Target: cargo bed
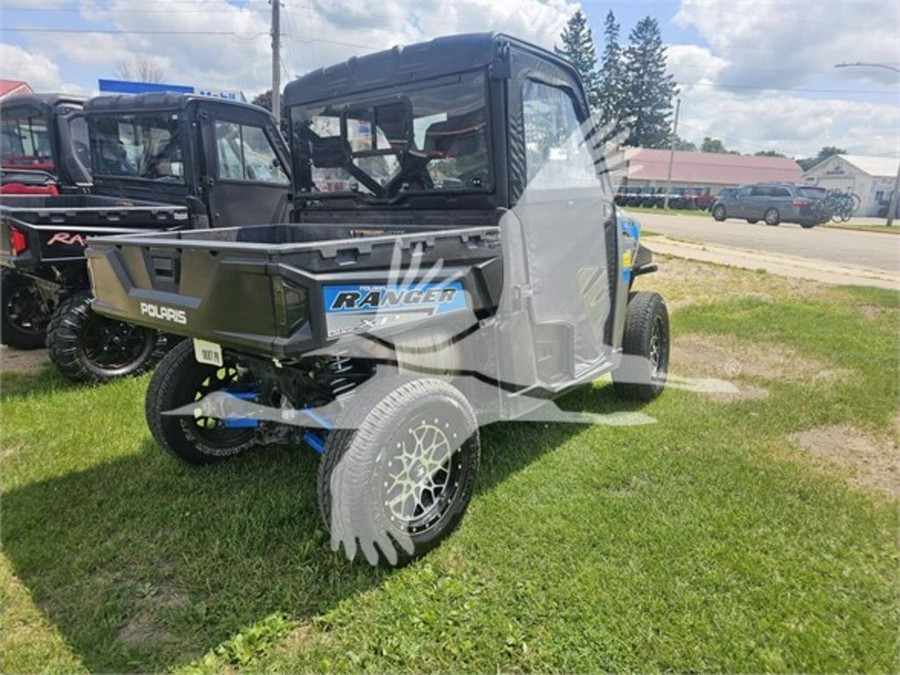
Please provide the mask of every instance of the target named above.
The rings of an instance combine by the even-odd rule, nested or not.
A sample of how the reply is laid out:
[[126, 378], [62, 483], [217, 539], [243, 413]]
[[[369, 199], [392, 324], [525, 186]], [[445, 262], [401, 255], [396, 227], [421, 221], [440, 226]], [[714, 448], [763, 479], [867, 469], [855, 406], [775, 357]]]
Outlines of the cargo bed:
[[386, 227], [382, 225], [283, 224], [209, 230], [189, 230], [142, 235], [91, 238], [87, 254], [95, 294], [94, 309], [99, 313], [134, 323], [213, 342], [225, 347], [277, 359], [297, 357], [342, 336], [366, 332], [385, 334], [416, 321], [438, 315], [448, 322], [491, 312], [497, 305], [502, 278], [499, 229], [495, 226], [447, 229], [419, 226]]
[[85, 246], [88, 236], [104, 234], [111, 235], [184, 227], [189, 221], [187, 207], [151, 202], [84, 194], [52, 196], [16, 196], [4, 195], [0, 200], [0, 264], [30, 274], [37, 274], [41, 268], [69, 264], [83, 264]]

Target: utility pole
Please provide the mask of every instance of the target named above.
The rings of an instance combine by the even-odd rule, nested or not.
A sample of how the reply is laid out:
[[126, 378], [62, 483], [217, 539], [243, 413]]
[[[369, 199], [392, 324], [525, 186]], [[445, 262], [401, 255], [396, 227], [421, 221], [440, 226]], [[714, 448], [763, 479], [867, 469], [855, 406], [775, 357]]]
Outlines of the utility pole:
[[271, 29], [272, 45], [272, 114], [280, 125], [281, 118], [280, 75], [281, 70], [280, 49], [280, 0], [270, 0], [272, 5], [272, 25]]
[[680, 108], [680, 97], [676, 101], [676, 106], [674, 120], [673, 129], [668, 166], [667, 179], [667, 186], [664, 201], [664, 210], [668, 210], [669, 206], [669, 200], [671, 189], [673, 165], [675, 148], [677, 140], [677, 130]]
[[892, 195], [889, 204], [886, 222], [886, 226], [892, 226], [898, 203], [898, 193], [900, 193], [900, 163], [898, 163], [898, 171], [894, 183]]

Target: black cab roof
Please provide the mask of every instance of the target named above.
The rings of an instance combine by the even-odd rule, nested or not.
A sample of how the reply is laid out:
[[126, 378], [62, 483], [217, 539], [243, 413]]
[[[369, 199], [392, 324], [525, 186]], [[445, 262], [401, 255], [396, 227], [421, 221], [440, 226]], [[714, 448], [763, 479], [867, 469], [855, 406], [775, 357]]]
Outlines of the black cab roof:
[[24, 106], [29, 106], [38, 108], [48, 112], [59, 105], [63, 105], [82, 106], [86, 97], [59, 93], [35, 93], [33, 94], [19, 94], [10, 96], [4, 99], [0, 100], [0, 109]]
[[347, 61], [312, 71], [288, 84], [284, 89], [283, 103], [288, 107], [402, 84], [466, 71], [508, 61], [510, 49], [530, 52], [570, 72], [577, 78], [577, 74], [569, 63], [553, 53], [505, 34], [488, 32], [447, 36], [408, 46], [396, 46], [391, 49], [351, 58]]
[[238, 107], [271, 115], [269, 111], [253, 104], [229, 99], [222, 99], [194, 94], [185, 94], [162, 92], [155, 93], [102, 95], [90, 99], [83, 104], [85, 113], [130, 112], [140, 112], [184, 110], [196, 103], [205, 106], [215, 106], [226, 105], [230, 107]]

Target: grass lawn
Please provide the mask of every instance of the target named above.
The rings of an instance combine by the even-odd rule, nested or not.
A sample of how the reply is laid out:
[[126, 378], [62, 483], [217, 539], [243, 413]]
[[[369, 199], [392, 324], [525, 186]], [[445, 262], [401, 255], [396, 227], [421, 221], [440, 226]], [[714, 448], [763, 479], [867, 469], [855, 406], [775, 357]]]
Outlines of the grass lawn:
[[[671, 303], [674, 341], [673, 372], [734, 379], [741, 392], [730, 399], [672, 389], [643, 410], [659, 423], [640, 427], [586, 427], [536, 423], [495, 425], [483, 430], [484, 457], [476, 496], [460, 529], [434, 553], [403, 570], [375, 570], [331, 552], [315, 511], [313, 452], [277, 447], [201, 470], [181, 465], [154, 445], [142, 419], [146, 377], [94, 388], [70, 386], [49, 370], [30, 375], [2, 375], [2, 522], [0, 671], [220, 671], [240, 667], [270, 671], [516, 671], [520, 670], [835, 671], [896, 672], [898, 660], [898, 502], [897, 497], [898, 295], [873, 289], [839, 288], [745, 271], [661, 258], [661, 272], [639, 279], [643, 288], [661, 288]], [[606, 384], [599, 383], [564, 398], [565, 408], [605, 412], [623, 408]]]

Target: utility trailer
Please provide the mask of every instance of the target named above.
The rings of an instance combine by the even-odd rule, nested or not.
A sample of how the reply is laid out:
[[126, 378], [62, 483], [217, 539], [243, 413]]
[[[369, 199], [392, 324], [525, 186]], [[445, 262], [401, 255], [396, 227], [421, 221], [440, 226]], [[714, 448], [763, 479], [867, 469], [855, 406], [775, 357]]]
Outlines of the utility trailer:
[[[156, 364], [170, 340], [162, 333], [100, 317], [90, 310], [90, 295], [84, 251], [87, 236], [154, 230], [226, 227], [242, 223], [286, 221], [288, 216], [289, 162], [286, 145], [270, 112], [252, 105], [190, 95], [148, 94], [136, 96], [100, 96], [79, 106], [78, 118], [84, 127], [83, 142], [71, 142], [93, 171], [92, 183], [80, 184], [81, 194], [24, 197], [0, 196], [0, 265], [3, 269], [3, 343], [18, 348], [35, 348], [47, 344], [51, 359], [60, 372], [73, 380], [95, 382], [140, 372]], [[52, 147], [69, 147], [60, 139]]]
[[95, 297], [93, 308], [100, 314], [190, 337], [167, 354], [153, 374], [146, 398], [146, 420], [157, 443], [184, 461], [204, 465], [268, 443], [306, 443], [322, 455], [317, 481], [320, 511], [335, 548], [342, 546], [351, 559], [359, 550], [369, 562], [404, 563], [434, 547], [457, 526], [472, 496], [480, 453], [479, 426], [499, 420], [553, 418], [552, 398], [610, 372], [619, 394], [647, 402], [664, 391], [669, 355], [669, 326], [666, 305], [657, 293], [631, 292], [632, 278], [656, 269], [633, 220], [616, 214], [602, 138], [590, 116], [582, 84], [572, 66], [555, 55], [506, 35], [473, 33], [359, 57], [304, 76], [286, 87], [283, 99], [290, 114], [294, 170], [292, 223], [265, 226], [92, 238], [87, 253]]

